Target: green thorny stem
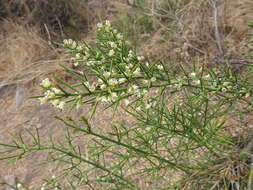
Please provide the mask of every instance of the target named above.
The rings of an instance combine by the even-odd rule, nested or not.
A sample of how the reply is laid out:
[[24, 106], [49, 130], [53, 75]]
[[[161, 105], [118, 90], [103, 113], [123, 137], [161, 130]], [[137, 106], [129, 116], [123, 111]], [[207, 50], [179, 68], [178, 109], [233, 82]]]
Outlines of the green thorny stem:
[[[121, 180], [136, 190], [140, 189], [132, 183], [127, 179], [122, 176], [115, 173], [111, 171], [105, 167], [95, 162], [93, 162], [83, 158], [80, 154], [78, 154], [75, 152], [63, 147], [64, 146], [58, 146], [54, 144], [48, 145], [50, 146], [42, 145], [40, 142], [40, 138], [38, 135], [36, 139], [35, 138], [35, 136], [33, 136], [33, 140], [35, 140], [35, 143], [33, 146], [26, 145], [22, 140], [21, 144], [14, 141], [15, 145], [6, 144], [4, 143], [0, 143], [0, 146], [5, 147], [11, 148], [12, 149], [7, 152], [12, 152], [17, 150], [21, 150], [24, 152], [16, 154], [15, 154], [11, 156], [3, 157], [0, 158], [0, 160], [20, 159], [25, 156], [26, 153], [31, 153], [33, 152], [50, 150], [50, 151], [54, 150], [58, 152], [62, 153], [72, 158], [74, 158], [84, 163], [86, 163], [104, 171], [113, 176]], [[30, 131], [29, 134], [31, 135]], [[79, 128], [74, 128], [77, 129]]]
[[77, 131], [84, 132], [84, 133], [98, 137], [103, 140], [106, 141], [111, 142], [120, 146], [127, 148], [128, 150], [132, 150], [136, 152], [144, 155], [144, 157], [152, 157], [157, 159], [157, 160], [167, 164], [169, 164], [170, 167], [175, 169], [180, 170], [186, 173], [186, 175], [190, 171], [186, 169], [194, 169], [189, 167], [188, 167], [178, 164], [172, 162], [158, 155], [153, 154], [142, 150], [128, 144], [123, 143], [119, 141], [114, 140], [103, 135], [93, 132], [89, 123], [88, 123], [86, 118], [82, 117], [82, 121], [85, 122], [87, 129], [87, 130], [79, 126], [75, 125], [72, 124], [61, 118], [57, 116], [55, 117], [60, 120], [67, 126]]

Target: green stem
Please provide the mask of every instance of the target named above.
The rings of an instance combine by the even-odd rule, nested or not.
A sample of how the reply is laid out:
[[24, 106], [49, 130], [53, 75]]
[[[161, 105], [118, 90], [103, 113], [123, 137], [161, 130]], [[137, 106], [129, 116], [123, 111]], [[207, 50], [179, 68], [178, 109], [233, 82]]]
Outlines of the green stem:
[[251, 168], [250, 173], [248, 180], [248, 190], [252, 190], [252, 186], [253, 176], [253, 164], [251, 164]]
[[82, 128], [75, 125], [73, 125], [60, 118], [56, 117], [59, 119], [66, 125], [78, 131], [84, 132], [91, 135], [98, 137], [103, 140], [111, 142], [118, 145], [126, 148], [130, 150], [132, 150], [138, 153], [142, 154], [146, 157], [151, 157], [155, 158], [160, 161], [169, 164], [172, 168], [177, 169], [178, 169], [186, 173], [190, 173], [189, 172], [184, 166], [181, 166], [170, 161], [160, 156], [153, 154], [150, 153], [139, 149], [132, 146], [131, 145], [120, 142], [107, 137], [93, 132], [94, 131], [88, 131]]
[[134, 185], [128, 180], [121, 176], [117, 174], [112, 172], [108, 169], [98, 164], [85, 159], [79, 155], [77, 154], [72, 153], [74, 152], [68, 151], [60, 147], [53, 146], [50, 148], [65, 154], [73, 158], [79, 159], [78, 160], [86, 163], [91, 165], [104, 171], [125, 182], [132, 187], [137, 188], [135, 189], [140, 189]]

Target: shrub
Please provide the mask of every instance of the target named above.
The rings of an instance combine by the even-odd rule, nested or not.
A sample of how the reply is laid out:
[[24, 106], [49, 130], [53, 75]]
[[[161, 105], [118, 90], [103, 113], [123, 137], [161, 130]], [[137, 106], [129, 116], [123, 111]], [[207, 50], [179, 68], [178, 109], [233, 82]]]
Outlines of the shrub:
[[[48, 151], [53, 161], [63, 164], [64, 168], [59, 175], [48, 180], [42, 189], [49, 189], [53, 186], [58, 189], [74, 189], [79, 188], [102, 189], [196, 189], [247, 188], [251, 188], [251, 183], [247, 183], [247, 177], [252, 178], [250, 164], [248, 164], [250, 151], [242, 151], [236, 147], [236, 142], [232, 136], [226, 128], [226, 120], [232, 114], [244, 113], [252, 109], [252, 82], [250, 78], [252, 73], [248, 71], [248, 78], [234, 73], [229, 65], [218, 70], [210, 70], [205, 65], [195, 64], [190, 68], [180, 64], [167, 63], [158, 61], [154, 63], [137, 53], [118, 31], [112, 28], [110, 22], [98, 23], [96, 44], [89, 45], [83, 42], [78, 43], [72, 40], [64, 40], [62, 45], [73, 55], [73, 66], [61, 65], [69, 75], [77, 81], [71, 83], [56, 77], [52, 79], [44, 79], [40, 84], [44, 92], [39, 96], [35, 96], [43, 103], [48, 102], [60, 109], [67, 107], [73, 109], [88, 105], [92, 107], [89, 115], [82, 116], [79, 120], [75, 120], [69, 116], [63, 118], [56, 116], [66, 127], [66, 134], [61, 142], [49, 141], [43, 141], [38, 131], [33, 132], [27, 131], [33, 141], [27, 144], [21, 135], [10, 144], [0, 143], [6, 150], [2, 152], [2, 159], [19, 159], [32, 152], [43, 151]], [[122, 109], [132, 117], [133, 126], [128, 126], [119, 122], [112, 122], [106, 133], [91, 125], [91, 121], [100, 103], [107, 109], [113, 109], [116, 116], [117, 110]], [[78, 137], [91, 139], [86, 147], [87, 155], [78, 141]], [[139, 184], [137, 180], [141, 180], [144, 186]], [[62, 183], [67, 178], [69, 183]], [[174, 181], [173, 174], [178, 176]], [[19, 184], [19, 189], [24, 187]]]

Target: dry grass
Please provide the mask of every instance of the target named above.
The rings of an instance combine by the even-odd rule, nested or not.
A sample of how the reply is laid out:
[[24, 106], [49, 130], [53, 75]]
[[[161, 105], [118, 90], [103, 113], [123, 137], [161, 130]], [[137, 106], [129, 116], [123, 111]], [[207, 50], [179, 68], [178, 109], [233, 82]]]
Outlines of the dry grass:
[[5, 28], [8, 32], [6, 35], [2, 35], [0, 39], [1, 42], [0, 47], [0, 87], [11, 84], [16, 83], [26, 83], [34, 79], [43, 74], [55, 71], [58, 67], [58, 63], [61, 61], [59, 52], [51, 45], [45, 40], [41, 36], [38, 31], [35, 27], [27, 28], [21, 25], [16, 24], [11, 21], [4, 20], [3, 24]]
[[216, 56], [226, 59], [243, 59], [240, 55], [249, 53], [249, 47], [244, 48], [247, 44], [249, 28], [247, 25], [253, 15], [249, 8], [252, 7], [252, 1], [245, 0], [241, 1], [235, 0], [217, 1], [217, 3], [213, 4], [214, 0], [203, 0], [199, 1], [187, 0], [176, 1], [162, 0], [155, 3], [152, 0], [145, 9], [145, 13], [156, 20], [155, 21], [159, 27], [158, 28], [156, 34], [152, 35], [144, 47], [146, 53], [151, 55], [153, 57], [165, 60], [178, 61], [192, 61], [200, 57], [202, 61], [213, 62], [213, 58]]
[[[87, 0], [71, 0], [67, 1], [61, 0], [39, 0], [41, 1], [33, 0], [0, 0], [0, 3], [3, 11], [0, 14], [3, 18], [9, 18], [14, 19], [18, 22], [23, 24], [36, 25], [43, 29], [45, 25], [52, 30], [62, 31], [64, 26], [68, 26], [77, 27], [85, 26], [87, 16], [87, 12], [83, 11], [87, 3]], [[82, 25], [76, 26], [78, 22], [82, 23]]]

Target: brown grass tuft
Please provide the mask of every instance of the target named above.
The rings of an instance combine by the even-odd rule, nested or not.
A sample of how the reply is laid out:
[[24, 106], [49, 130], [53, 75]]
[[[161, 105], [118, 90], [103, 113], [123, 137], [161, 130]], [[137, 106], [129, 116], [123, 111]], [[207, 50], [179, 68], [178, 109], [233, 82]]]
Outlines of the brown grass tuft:
[[40, 75], [44, 75], [51, 72], [56, 70], [59, 66], [58, 65], [61, 60], [59, 50], [57, 50], [41, 37], [36, 27], [27, 28], [21, 25], [6, 20], [3, 24], [9, 32], [5, 35], [0, 36], [0, 88], [4, 86], [12, 84], [25, 83], [31, 81]]

